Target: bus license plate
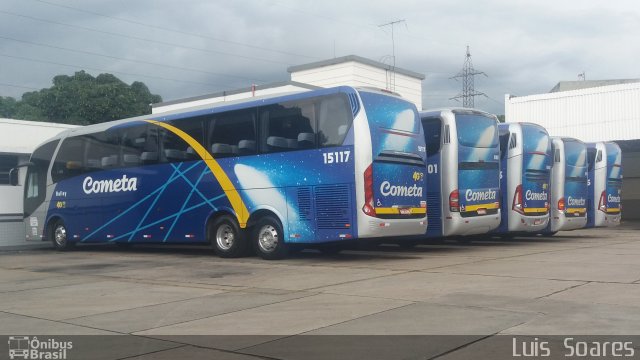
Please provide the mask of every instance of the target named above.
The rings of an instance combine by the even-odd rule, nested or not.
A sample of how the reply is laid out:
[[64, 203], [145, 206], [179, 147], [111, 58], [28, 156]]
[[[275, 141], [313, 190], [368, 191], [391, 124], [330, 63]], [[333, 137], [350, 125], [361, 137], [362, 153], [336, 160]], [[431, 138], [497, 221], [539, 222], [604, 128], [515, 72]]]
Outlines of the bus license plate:
[[409, 215], [411, 214], [411, 210], [409, 209], [399, 209], [400, 214], [403, 215]]
[[542, 220], [541, 219], [537, 219], [535, 220], [534, 221], [534, 225], [538, 225], [542, 224]]
[[478, 215], [485, 215], [486, 213], [486, 209], [481, 208], [477, 210]]

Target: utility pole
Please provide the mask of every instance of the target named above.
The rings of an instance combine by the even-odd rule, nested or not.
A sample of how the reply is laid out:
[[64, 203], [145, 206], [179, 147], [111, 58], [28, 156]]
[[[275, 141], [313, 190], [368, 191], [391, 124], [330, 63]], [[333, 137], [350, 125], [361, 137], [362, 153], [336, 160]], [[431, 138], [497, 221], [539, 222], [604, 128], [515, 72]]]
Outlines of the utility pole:
[[462, 70], [455, 76], [450, 79], [455, 79], [462, 78], [463, 88], [462, 93], [457, 95], [449, 100], [459, 100], [461, 97], [463, 102], [463, 107], [468, 108], [474, 108], [474, 96], [488, 96], [484, 93], [475, 91], [474, 82], [474, 76], [481, 74], [487, 76], [484, 72], [478, 71], [473, 68], [469, 46], [467, 46], [466, 57]]
[[400, 23], [404, 23], [406, 21], [403, 19], [401, 19], [382, 24], [378, 26], [381, 28], [388, 26], [391, 28], [392, 46], [392, 61], [391, 78], [390, 83], [389, 90], [395, 91], [395, 69], [396, 65], [395, 48], [394, 31], [394, 27], [395, 25]]

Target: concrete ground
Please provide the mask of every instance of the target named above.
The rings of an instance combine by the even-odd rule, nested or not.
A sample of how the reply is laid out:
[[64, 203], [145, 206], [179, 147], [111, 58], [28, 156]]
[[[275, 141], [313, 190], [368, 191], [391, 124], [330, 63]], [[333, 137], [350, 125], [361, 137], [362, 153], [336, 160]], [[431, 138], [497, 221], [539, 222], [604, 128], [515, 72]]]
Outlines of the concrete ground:
[[[470, 351], [496, 352], [488, 335], [640, 335], [640, 223], [630, 223], [614, 229], [594, 229], [560, 233], [553, 237], [518, 238], [511, 240], [477, 239], [469, 243], [438, 241], [407, 250], [391, 245], [327, 256], [310, 250], [281, 261], [265, 261], [257, 258], [221, 259], [202, 247], [134, 247], [127, 250], [109, 246], [86, 246], [64, 254], [47, 247], [0, 248], [0, 335], [128, 335], [121, 337], [97, 336], [88, 358], [172, 359], [176, 358], [269, 359], [312, 358], [313, 342], [322, 342], [325, 352], [358, 351], [370, 358], [412, 358], [465, 358]], [[409, 335], [459, 335], [446, 337], [423, 337], [418, 345]], [[375, 344], [354, 349], [353, 344], [365, 338]], [[398, 337], [361, 337], [344, 335], [406, 335]], [[341, 335], [293, 337], [291, 335]]]

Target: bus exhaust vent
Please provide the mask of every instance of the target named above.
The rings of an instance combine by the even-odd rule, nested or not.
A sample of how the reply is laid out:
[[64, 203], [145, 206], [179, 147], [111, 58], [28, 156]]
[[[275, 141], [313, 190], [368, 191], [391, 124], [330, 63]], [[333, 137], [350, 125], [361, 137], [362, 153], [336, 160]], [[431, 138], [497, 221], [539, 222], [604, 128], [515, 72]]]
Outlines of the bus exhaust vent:
[[436, 192], [428, 192], [426, 193], [428, 208], [428, 228], [429, 233], [438, 234], [438, 235], [442, 233], [442, 211], [441, 198], [440, 193]]
[[359, 111], [360, 107], [358, 99], [356, 94], [350, 93], [348, 95], [351, 108], [353, 116], [355, 117]]
[[303, 221], [308, 221], [312, 220], [311, 192], [311, 188], [299, 188], [297, 191], [298, 205], [299, 215], [299, 219]]
[[315, 188], [316, 218], [318, 229], [347, 229], [350, 225], [351, 221], [350, 216], [350, 193], [348, 185], [335, 185], [333, 186], [324, 186]]

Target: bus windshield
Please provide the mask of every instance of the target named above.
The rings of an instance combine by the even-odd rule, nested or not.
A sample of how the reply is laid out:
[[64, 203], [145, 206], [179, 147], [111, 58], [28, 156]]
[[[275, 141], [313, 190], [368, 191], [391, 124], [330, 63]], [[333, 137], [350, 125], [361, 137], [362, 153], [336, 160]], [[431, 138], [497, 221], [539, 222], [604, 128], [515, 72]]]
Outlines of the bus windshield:
[[587, 162], [587, 152], [586, 147], [581, 143], [576, 141], [564, 140], [564, 146], [566, 167], [565, 176], [568, 180], [586, 180]]
[[616, 180], [621, 179], [621, 153], [620, 149], [617, 145], [608, 143], [605, 144], [607, 153], [607, 178], [610, 180]]
[[478, 148], [493, 148], [498, 146], [498, 139], [497, 135], [496, 122], [494, 119], [480, 115], [458, 114], [456, 116], [456, 123], [459, 145], [464, 146]]
[[524, 168], [527, 170], [549, 171], [548, 157], [550, 150], [550, 141], [548, 135], [544, 129], [538, 126], [529, 124], [522, 124], [523, 140], [523, 150], [525, 158]]

